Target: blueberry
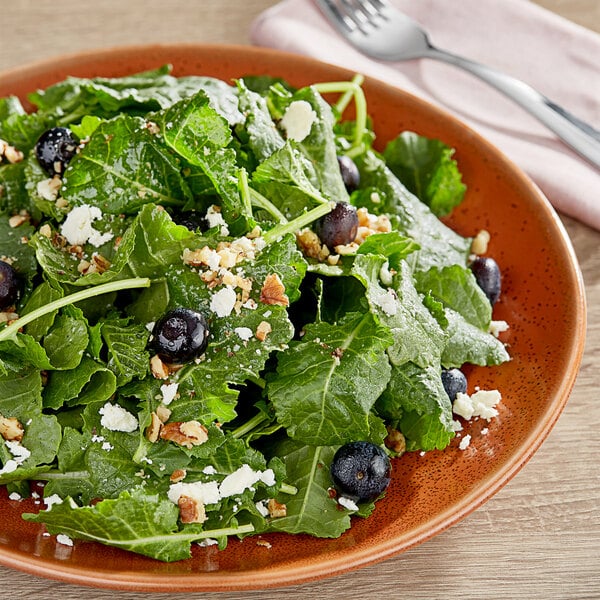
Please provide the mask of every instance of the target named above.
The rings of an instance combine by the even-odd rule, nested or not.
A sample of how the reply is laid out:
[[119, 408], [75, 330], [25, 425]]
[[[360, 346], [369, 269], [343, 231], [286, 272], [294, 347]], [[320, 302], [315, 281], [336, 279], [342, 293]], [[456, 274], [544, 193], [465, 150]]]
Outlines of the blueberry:
[[350, 193], [358, 188], [360, 181], [360, 174], [358, 168], [355, 163], [350, 157], [343, 155], [338, 155], [337, 158], [340, 171], [346, 190]]
[[152, 332], [153, 336], [151, 346], [161, 359], [168, 363], [183, 363], [188, 362], [201, 355], [205, 350], [208, 343], [209, 329], [205, 317], [200, 313], [187, 308], [176, 308], [163, 315], [155, 324]]
[[441, 375], [442, 383], [445, 390], [451, 401], [454, 401], [459, 391], [460, 393], [466, 393], [467, 389], [467, 380], [462, 371], [456, 368], [447, 369], [443, 369]]
[[391, 464], [387, 455], [381, 447], [370, 442], [358, 441], [345, 444], [336, 451], [330, 467], [330, 472], [334, 485], [340, 494], [356, 502], [370, 501], [375, 499], [385, 491], [390, 483]]
[[469, 265], [479, 286], [487, 296], [493, 306], [500, 297], [501, 289], [501, 274], [499, 266], [493, 258], [489, 257], [478, 257]]
[[185, 227], [191, 231], [204, 231], [210, 228], [205, 217], [201, 214], [194, 210], [175, 214], [173, 217], [174, 222]]
[[19, 292], [19, 285], [17, 273], [11, 265], [5, 262], [0, 260], [0, 310], [3, 310], [14, 305], [18, 298]]
[[70, 129], [63, 127], [55, 127], [43, 133], [38, 140], [35, 147], [36, 156], [40, 165], [51, 177], [57, 175], [62, 176], [68, 164], [75, 154], [79, 143]]
[[335, 206], [332, 211], [317, 221], [315, 225], [315, 232], [320, 239], [322, 243], [332, 250], [338, 245], [344, 245], [353, 242], [356, 237], [358, 226], [358, 217], [355, 207], [345, 202], [338, 202]]

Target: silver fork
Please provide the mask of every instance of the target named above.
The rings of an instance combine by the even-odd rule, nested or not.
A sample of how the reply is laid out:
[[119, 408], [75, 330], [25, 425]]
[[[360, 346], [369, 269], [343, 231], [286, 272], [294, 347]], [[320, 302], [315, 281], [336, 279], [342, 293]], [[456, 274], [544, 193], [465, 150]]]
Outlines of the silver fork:
[[430, 42], [427, 34], [420, 25], [384, 0], [314, 0], [320, 9], [339, 33], [364, 54], [385, 61], [397, 61], [421, 58], [437, 59], [464, 69], [486, 82], [510, 98], [543, 123], [578, 154], [600, 169], [600, 132], [559, 106], [524, 82], [486, 66], [438, 48]]

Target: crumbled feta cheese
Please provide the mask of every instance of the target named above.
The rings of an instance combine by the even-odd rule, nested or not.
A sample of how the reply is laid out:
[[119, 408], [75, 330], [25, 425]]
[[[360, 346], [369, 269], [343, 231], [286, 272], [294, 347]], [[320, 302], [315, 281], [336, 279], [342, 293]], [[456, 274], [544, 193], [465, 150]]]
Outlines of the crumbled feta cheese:
[[342, 496], [341, 495], [338, 499], [338, 503], [342, 506], [348, 510], [353, 511], [358, 511], [358, 507], [354, 501], [353, 501], [349, 498]]
[[53, 495], [47, 497], [43, 499], [47, 509], [51, 509], [53, 505], [58, 504], [62, 504], [63, 501], [61, 497], [57, 494], [53, 494]]
[[262, 472], [261, 471], [260, 480], [263, 483], [267, 486], [271, 486], [275, 485], [276, 481], [275, 474], [273, 470], [269, 468]]
[[491, 320], [489, 328], [489, 332], [497, 338], [502, 333], [508, 330], [509, 326], [507, 322], [502, 320], [496, 320], [498, 321]]
[[114, 449], [114, 447], [110, 442], [104, 441], [101, 447], [104, 450], [108, 452]]
[[217, 314], [218, 317], [225, 317], [230, 315], [236, 303], [237, 299], [235, 290], [230, 286], [226, 286], [218, 291], [212, 296], [210, 306], [211, 311]]
[[206, 505], [218, 503], [221, 498], [219, 490], [218, 482], [214, 481], [208, 482], [197, 482], [189, 483], [179, 482], [171, 485], [168, 492], [168, 497], [170, 501], [176, 504], [182, 495], [199, 501]]
[[481, 430], [481, 434], [483, 435], [487, 435], [489, 433], [489, 429], [486, 427]]
[[102, 416], [101, 421], [102, 426], [112, 431], [131, 432], [135, 431], [138, 427], [138, 422], [135, 416], [134, 416], [119, 405], [106, 402], [104, 406], [98, 410]]
[[470, 444], [471, 438], [472, 437], [468, 434], [464, 436], [460, 442], [459, 447], [460, 450], [465, 450]]
[[94, 221], [102, 218], [102, 213], [98, 207], [86, 205], [82, 205], [74, 208], [69, 212], [61, 227], [61, 233], [71, 245], [82, 245], [88, 242], [95, 247], [99, 247], [113, 238], [113, 234], [109, 232], [102, 234], [91, 226]]
[[270, 516], [269, 515], [269, 511], [267, 507], [267, 502], [266, 500], [262, 500], [257, 502], [256, 501], [255, 505], [259, 513], [264, 517]]
[[13, 492], [9, 494], [9, 499], [15, 501], [20, 501], [22, 498], [20, 494], [16, 492]]
[[217, 473], [216, 469], [211, 465], [207, 465], [209, 466], [204, 467], [202, 471], [204, 474], [209, 475], [213, 475]]
[[206, 538], [197, 543], [201, 547], [207, 547], [215, 545], [218, 545], [218, 541], [216, 539], [212, 538]]
[[228, 497], [242, 493], [247, 489], [251, 487], [260, 480], [262, 473], [259, 471], [254, 471], [249, 465], [245, 464], [239, 468], [224, 479], [221, 483], [219, 490], [222, 497]]
[[253, 332], [250, 328], [246, 327], [238, 327], [234, 329], [234, 331], [238, 336], [241, 340], [246, 341], [250, 340], [253, 336]]
[[5, 444], [13, 456], [15, 461], [19, 464], [21, 464], [31, 456], [31, 453], [26, 447], [22, 446], [20, 442], [12, 440], [6, 440]]
[[57, 537], [57, 542], [60, 544], [68, 546], [73, 546], [73, 541], [71, 538], [64, 534], [58, 534]]
[[387, 315], [392, 316], [396, 314], [398, 309], [398, 305], [396, 293], [392, 288], [388, 288], [386, 292], [379, 293], [373, 296], [373, 302], [381, 308]]
[[219, 208], [215, 205], [211, 205], [207, 210], [205, 216], [210, 228], [216, 227], [220, 227], [220, 233], [222, 236], [226, 236], [229, 234], [229, 230], [227, 224], [222, 215]]
[[488, 420], [498, 415], [498, 410], [494, 407], [501, 401], [501, 393], [497, 390], [479, 390], [470, 396], [466, 393], [458, 392], [453, 404], [453, 412], [458, 415], [468, 420], [474, 417], [481, 417]]
[[18, 467], [19, 466], [17, 462], [13, 459], [9, 459], [0, 470], [0, 475], [2, 475], [14, 472]]
[[280, 124], [286, 132], [288, 138], [301, 143], [310, 133], [313, 124], [317, 119], [317, 115], [310, 104], [304, 100], [291, 102], [280, 122]]
[[179, 384], [175, 382], [175, 383], [161, 385], [160, 389], [162, 394], [162, 400], [163, 404], [168, 406], [175, 398], [178, 393], [178, 386]]

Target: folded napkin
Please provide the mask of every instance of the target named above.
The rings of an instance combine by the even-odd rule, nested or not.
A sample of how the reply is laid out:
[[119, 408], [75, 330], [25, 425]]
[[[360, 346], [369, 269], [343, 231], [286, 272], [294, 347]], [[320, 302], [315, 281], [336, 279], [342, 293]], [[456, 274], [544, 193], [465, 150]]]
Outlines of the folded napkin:
[[[376, 78], [403, 89], [449, 111], [493, 143], [534, 180], [557, 210], [600, 230], [600, 172], [564, 145], [553, 133], [509, 99], [468, 73], [438, 61], [424, 59], [393, 63], [385, 63], [370, 59], [351, 47], [329, 24], [312, 0], [284, 0], [261, 14], [252, 25], [251, 39], [255, 44], [302, 54]], [[428, 32], [432, 43], [438, 47], [486, 64], [525, 81], [552, 100], [600, 130], [600, 35], [577, 25], [525, 0], [462, 0], [458, 2], [443, 0], [391, 0], [394, 5], [421, 24]]]

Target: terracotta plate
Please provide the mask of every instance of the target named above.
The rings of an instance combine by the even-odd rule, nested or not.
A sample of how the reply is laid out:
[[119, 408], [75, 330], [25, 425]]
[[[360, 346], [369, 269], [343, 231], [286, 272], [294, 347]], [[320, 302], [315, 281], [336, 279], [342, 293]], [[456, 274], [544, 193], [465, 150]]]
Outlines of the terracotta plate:
[[[533, 455], [558, 419], [573, 385], [583, 352], [586, 316], [582, 281], [574, 253], [563, 227], [545, 198], [530, 180], [485, 140], [448, 115], [406, 93], [368, 78], [365, 84], [369, 113], [374, 117], [379, 147], [406, 128], [441, 139], [453, 147], [469, 191], [465, 201], [452, 217], [449, 224], [466, 236], [485, 228], [493, 235], [488, 252], [498, 260], [503, 272], [503, 297], [495, 308], [494, 318], [506, 320], [511, 326], [502, 339], [508, 343], [513, 361], [498, 368], [474, 369], [470, 380], [485, 389], [499, 389], [503, 396], [499, 417], [489, 422], [474, 422], [466, 431], [472, 435], [471, 445], [462, 452], [455, 441], [444, 452], [412, 453], [395, 462], [392, 486], [370, 519], [356, 520], [351, 530], [337, 540], [281, 535], [265, 536], [273, 547], [258, 546], [255, 538], [232, 542], [223, 553], [213, 548], [195, 548], [190, 560], [167, 564], [88, 542], [76, 542], [73, 548], [57, 544], [54, 537], [44, 537], [42, 527], [21, 520], [20, 512], [34, 508], [30, 501], [9, 501], [4, 489], [0, 492], [0, 563], [33, 574], [91, 586], [158, 592], [251, 589], [279, 586], [331, 576], [384, 559], [423, 542], [465, 517], [506, 484]], [[175, 75], [200, 74], [228, 79], [256, 73], [283, 77], [298, 86], [314, 82], [349, 79], [354, 73], [298, 56], [249, 47], [176, 45], [103, 50], [26, 66], [0, 75], [0, 96], [16, 94], [24, 99], [27, 93], [69, 76], [119, 76], [172, 63]], [[487, 425], [489, 432], [484, 436], [480, 430]]]

